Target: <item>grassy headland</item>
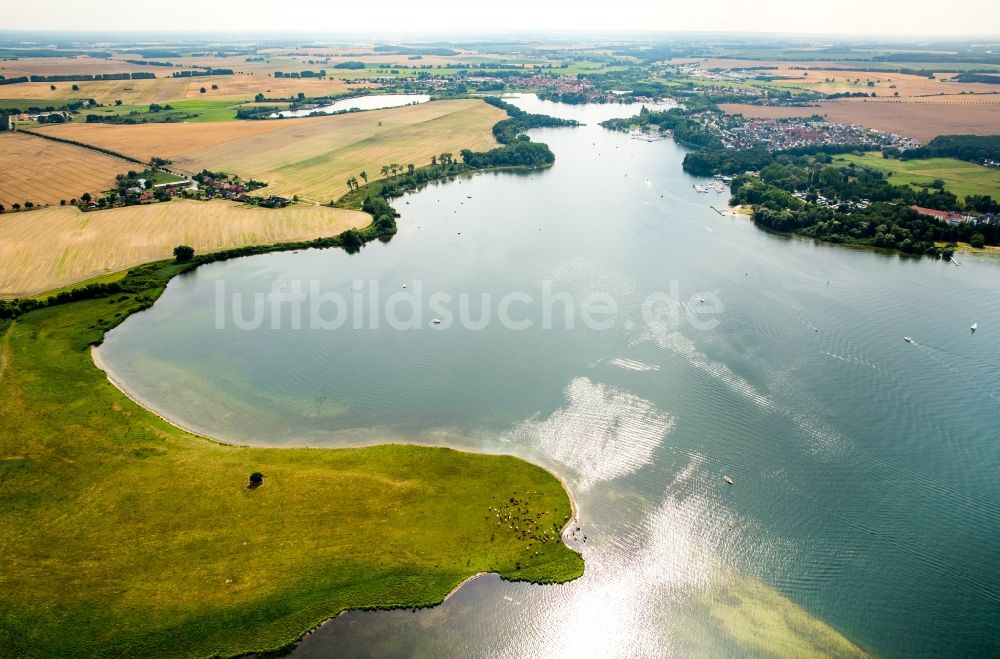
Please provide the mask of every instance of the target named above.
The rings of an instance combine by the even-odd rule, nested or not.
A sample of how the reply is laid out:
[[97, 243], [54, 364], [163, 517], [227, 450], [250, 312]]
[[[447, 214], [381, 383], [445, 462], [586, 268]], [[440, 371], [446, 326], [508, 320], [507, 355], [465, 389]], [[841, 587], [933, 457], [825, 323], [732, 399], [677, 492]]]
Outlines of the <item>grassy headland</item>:
[[[427, 606], [438, 602], [463, 579], [480, 572], [497, 572], [507, 578], [562, 583], [582, 574], [582, 558], [560, 542], [558, 532], [571, 514], [571, 503], [558, 480], [540, 468], [509, 456], [475, 455], [442, 448], [390, 445], [358, 449], [267, 449], [221, 445], [183, 432], [125, 398], [93, 364], [88, 349], [129, 314], [152, 304], [170, 277], [192, 266], [163, 262], [132, 271], [130, 293], [38, 309], [0, 324], [0, 547], [6, 566], [0, 573], [0, 646], [10, 656], [224, 656], [285, 646], [326, 618], [348, 608]], [[497, 508], [514, 509], [513, 498], [524, 519], [540, 514], [536, 529], [525, 534], [498, 522]], [[263, 487], [247, 488], [251, 472], [264, 473]]]
[[[562, 583], [582, 575], [583, 558], [561, 542], [559, 531], [572, 515], [571, 501], [559, 481], [545, 470], [510, 456], [471, 454], [444, 448], [391, 445], [351, 449], [270, 449], [222, 445], [180, 430], [126, 398], [93, 364], [88, 349], [130, 314], [151, 306], [171, 277], [213, 260], [286, 249], [341, 246], [349, 250], [395, 232], [394, 212], [382, 196], [410, 179], [370, 187], [360, 204], [376, 218], [371, 225], [329, 238], [234, 249], [181, 263], [161, 261], [42, 300], [20, 301], [0, 309], [15, 318], [0, 321], [0, 546], [6, 569], [0, 572], [0, 647], [13, 656], [225, 656], [283, 648], [325, 619], [345, 609], [433, 606], [467, 577], [483, 572], [540, 583]], [[552, 153], [518, 142], [477, 155], [481, 167], [509, 165], [508, 160]], [[448, 170], [423, 171], [429, 177], [472, 167], [448, 161]], [[263, 473], [263, 487], [248, 487], [255, 472]], [[527, 127], [528, 116], [507, 129]]]

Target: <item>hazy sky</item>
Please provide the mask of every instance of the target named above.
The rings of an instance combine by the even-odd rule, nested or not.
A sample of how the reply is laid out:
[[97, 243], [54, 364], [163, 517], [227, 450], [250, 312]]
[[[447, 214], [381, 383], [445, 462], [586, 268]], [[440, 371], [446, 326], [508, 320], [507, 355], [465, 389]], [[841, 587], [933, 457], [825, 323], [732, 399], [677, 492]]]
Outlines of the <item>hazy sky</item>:
[[344, 2], [313, 0], [169, 0], [160, 4], [130, 0], [31, 0], [8, 7], [0, 21], [0, 29], [118, 30], [183, 31], [305, 31], [311, 33], [397, 33], [496, 32], [500, 31], [539, 32], [582, 30], [613, 31], [715, 31], [946, 36], [960, 34], [1000, 34], [1000, 3], [995, 0], [954, 0], [938, 5], [902, 0], [766, 0], [762, 1], [726, 0], [672, 2], [640, 0], [503, 0], [493, 3], [474, 0], [375, 0]]

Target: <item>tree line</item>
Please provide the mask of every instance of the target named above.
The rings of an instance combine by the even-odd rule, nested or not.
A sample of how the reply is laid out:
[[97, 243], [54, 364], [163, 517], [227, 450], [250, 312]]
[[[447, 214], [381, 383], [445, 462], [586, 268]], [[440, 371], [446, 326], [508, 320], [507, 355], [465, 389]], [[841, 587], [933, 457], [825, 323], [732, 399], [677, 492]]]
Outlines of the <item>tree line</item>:
[[31, 75], [29, 78], [30, 82], [43, 82], [47, 83], [58, 82], [99, 81], [141, 79], [156, 79], [155, 74], [146, 72], [134, 72], [130, 73], [83, 74], [47, 75]]
[[950, 157], [966, 161], [980, 163], [987, 160], [1000, 161], [1000, 135], [944, 135], [933, 138], [927, 145], [913, 149], [909, 149], [904, 151], [887, 149], [883, 151], [883, 155], [898, 157], [902, 159], [922, 159], [936, 157]]

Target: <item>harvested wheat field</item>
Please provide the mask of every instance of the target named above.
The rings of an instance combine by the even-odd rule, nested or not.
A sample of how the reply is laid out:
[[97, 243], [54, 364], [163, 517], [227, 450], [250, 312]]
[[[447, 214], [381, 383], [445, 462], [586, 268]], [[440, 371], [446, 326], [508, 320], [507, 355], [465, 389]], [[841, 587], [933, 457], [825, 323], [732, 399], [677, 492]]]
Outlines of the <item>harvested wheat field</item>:
[[[26, 99], [35, 101], [64, 102], [71, 100], [92, 98], [104, 105], [112, 105], [117, 99], [128, 105], [143, 105], [156, 102], [161, 103], [190, 98], [238, 100], [252, 100], [258, 92], [270, 97], [290, 97], [302, 92], [311, 97], [343, 93], [351, 89], [362, 88], [366, 85], [348, 85], [340, 79], [327, 80], [311, 79], [277, 79], [259, 75], [238, 75], [177, 78], [169, 77], [170, 69], [157, 71], [157, 79], [58, 82], [54, 83], [22, 83], [0, 86], [0, 98], [10, 100]], [[79, 91], [72, 90], [72, 85], [78, 85]], [[205, 88], [207, 93], [201, 94], [200, 88]], [[214, 83], [219, 89], [210, 89]]]
[[[184, 98], [190, 85], [190, 79], [161, 77], [154, 79], [97, 81], [82, 81], [47, 83], [18, 83], [0, 87], [0, 98], [14, 100], [25, 99], [52, 102], [64, 102], [68, 100], [93, 98], [101, 104], [110, 105], [119, 100], [128, 105], [136, 104], [141, 105]], [[79, 91], [72, 91], [72, 85], [78, 85]], [[52, 91], [51, 86], [57, 87]]]
[[0, 297], [12, 297], [36, 294], [122, 270], [141, 263], [170, 257], [175, 246], [186, 243], [201, 252], [237, 247], [334, 236], [350, 228], [366, 226], [370, 221], [369, 215], [356, 211], [301, 205], [278, 209], [256, 208], [219, 200], [208, 202], [175, 200], [170, 202], [120, 208], [84, 213], [73, 207], [58, 207], [0, 215]]
[[949, 81], [953, 74], [939, 74], [933, 79], [923, 76], [903, 74], [891, 72], [866, 72], [855, 70], [814, 70], [804, 71], [786, 66], [766, 72], [770, 75], [787, 76], [788, 80], [781, 80], [776, 83], [780, 86], [792, 86], [825, 94], [862, 92], [867, 93], [875, 93], [880, 97], [897, 95], [904, 100], [910, 97], [919, 98], [938, 95], [985, 94], [992, 95], [997, 91], [995, 85], [980, 83], [962, 83]]
[[787, 86], [810, 90], [823, 94], [846, 93], [875, 93], [880, 97], [890, 97], [898, 93], [899, 100], [918, 99], [942, 94], [949, 95], [992, 95], [999, 90], [996, 85], [980, 83], [963, 83], [951, 81], [955, 73], [937, 73], [935, 78], [889, 71], [864, 71], [848, 67], [836, 68], [836, 62], [800, 62], [743, 60], [703, 59], [699, 63], [707, 68], [737, 69], [751, 67], [774, 67], [760, 72], [772, 76], [781, 76], [785, 78], [775, 82], [776, 86]]
[[[252, 100], [258, 92], [270, 98], [293, 97], [301, 92], [310, 98], [343, 93], [352, 89], [360, 89], [367, 86], [355, 85], [349, 86], [340, 79], [299, 79], [271, 78], [260, 75], [238, 75], [200, 77], [187, 79], [188, 85], [176, 98], [219, 98]], [[200, 91], [201, 87], [207, 90], [203, 95]], [[215, 90], [211, 89], [212, 84], [218, 86]]]
[[40, 206], [80, 197], [85, 192], [97, 194], [113, 187], [116, 175], [140, 167], [124, 160], [72, 145], [60, 143], [21, 133], [3, 132], [0, 136], [0, 203], [9, 209], [15, 202], [24, 205], [27, 200]]
[[850, 100], [822, 102], [813, 107], [770, 107], [739, 104], [721, 104], [720, 108], [729, 114], [741, 113], [748, 117], [773, 118], [820, 115], [832, 122], [856, 124], [875, 129], [897, 133], [925, 142], [939, 135], [962, 134], [1000, 134], [1000, 103], [930, 102], [889, 102]]
[[419, 105], [325, 117], [263, 121], [132, 125], [68, 124], [45, 128], [47, 133], [115, 150], [145, 160], [156, 155], [173, 161], [172, 170], [196, 172], [206, 168], [269, 182], [266, 192], [286, 196], [298, 195], [309, 201], [328, 202], [347, 192], [346, 179], [364, 170], [373, 178], [378, 178], [382, 166], [390, 163], [428, 165], [432, 156], [445, 152], [457, 153], [464, 148], [482, 150], [496, 146], [491, 127], [506, 116], [504, 112], [477, 99], [432, 102]]
[[10, 60], [0, 61], [0, 74], [10, 78], [34, 75], [72, 75], [147, 72], [151, 72], [157, 75], [169, 75], [170, 67], [139, 65], [118, 59], [109, 59], [85, 56], [75, 57], [27, 57]]

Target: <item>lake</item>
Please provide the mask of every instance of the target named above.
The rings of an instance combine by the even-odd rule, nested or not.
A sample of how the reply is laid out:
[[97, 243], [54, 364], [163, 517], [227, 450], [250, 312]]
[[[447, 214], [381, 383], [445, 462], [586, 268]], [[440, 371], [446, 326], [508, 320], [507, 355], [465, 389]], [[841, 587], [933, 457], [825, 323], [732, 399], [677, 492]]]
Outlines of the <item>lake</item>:
[[444, 605], [424, 611], [346, 613], [309, 635], [295, 651], [301, 656], [396, 654], [432, 656], [682, 656], [848, 654], [851, 644], [884, 656], [998, 656], [1000, 645], [1000, 261], [958, 254], [960, 265], [823, 244], [761, 231], [745, 218], [719, 214], [727, 195], [694, 191], [699, 180], [680, 170], [685, 150], [670, 140], [647, 142], [599, 128], [600, 119], [635, 114], [634, 106], [563, 106], [526, 96], [511, 101], [527, 110], [580, 119], [587, 126], [531, 131], [532, 139], [550, 144], [558, 162], [545, 172], [482, 174], [434, 185], [393, 202], [402, 215], [397, 236], [351, 255], [337, 249], [271, 254], [212, 264], [172, 280], [157, 304], [110, 332], [98, 355], [112, 378], [138, 400], [187, 429], [234, 442], [279, 446], [345, 446], [393, 440], [516, 454], [543, 465], [564, 479], [580, 515], [566, 539], [586, 558], [586, 576], [562, 587], [507, 583], [487, 575], [461, 587]]
[[307, 109], [282, 111], [271, 114], [271, 118], [307, 117], [316, 113], [327, 114], [332, 114], [356, 110], [371, 110], [397, 107], [428, 102], [431, 96], [424, 94], [374, 94], [339, 100], [331, 104]]

